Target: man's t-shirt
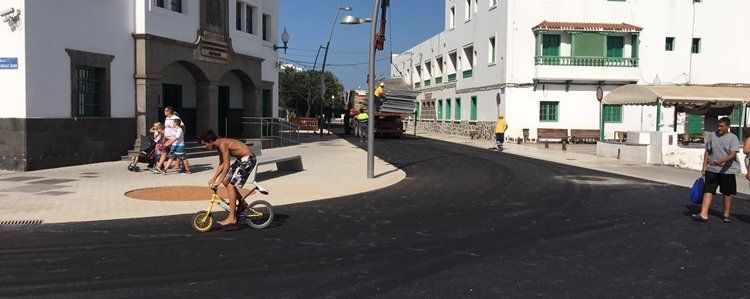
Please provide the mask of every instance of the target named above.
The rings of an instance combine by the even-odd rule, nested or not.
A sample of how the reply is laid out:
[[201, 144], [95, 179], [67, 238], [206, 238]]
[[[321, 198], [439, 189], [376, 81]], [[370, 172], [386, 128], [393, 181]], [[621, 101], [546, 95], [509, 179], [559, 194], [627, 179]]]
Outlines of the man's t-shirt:
[[496, 124], [495, 133], [504, 133], [506, 129], [507, 126], [507, 122], [503, 119], [499, 119]]
[[182, 125], [186, 125], [182, 121], [178, 116], [173, 114], [165, 119], [164, 123], [165, 131], [165, 137], [168, 138], [175, 136], [175, 129], [173, 128], [174, 120], [180, 120]]
[[719, 135], [715, 132], [708, 135], [709, 137], [706, 143], [706, 149], [709, 153], [709, 158], [707, 167], [707, 171], [715, 173], [737, 174], [741, 174], [741, 167], [738, 158], [725, 162], [722, 166], [716, 165], [713, 162], [727, 157], [731, 151], [739, 152], [739, 142], [737, 136], [730, 132], [722, 135]]
[[357, 121], [362, 122], [367, 121], [369, 117], [367, 113], [359, 113], [355, 118]]
[[379, 87], [381, 86], [377, 87], [374, 93], [374, 96], [380, 98], [383, 94], [384, 92], [383, 87]]

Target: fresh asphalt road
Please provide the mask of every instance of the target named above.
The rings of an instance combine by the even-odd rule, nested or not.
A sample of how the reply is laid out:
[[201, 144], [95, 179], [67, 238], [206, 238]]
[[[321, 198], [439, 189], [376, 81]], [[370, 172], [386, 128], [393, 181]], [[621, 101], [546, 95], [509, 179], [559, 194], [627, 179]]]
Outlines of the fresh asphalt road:
[[723, 224], [715, 211], [709, 223], [692, 222], [688, 216], [691, 209], [686, 188], [613, 175], [434, 140], [409, 138], [377, 140], [377, 155], [405, 170], [407, 179], [385, 190], [327, 200], [276, 207], [278, 222], [266, 229], [234, 228], [198, 234], [189, 227], [190, 215], [94, 222], [0, 228], [0, 297], [24, 296], [77, 297], [180, 297], [420, 297], [443, 298], [468, 297], [699, 297], [747, 297], [750, 293], [750, 212], [747, 201], [736, 201], [736, 222]]

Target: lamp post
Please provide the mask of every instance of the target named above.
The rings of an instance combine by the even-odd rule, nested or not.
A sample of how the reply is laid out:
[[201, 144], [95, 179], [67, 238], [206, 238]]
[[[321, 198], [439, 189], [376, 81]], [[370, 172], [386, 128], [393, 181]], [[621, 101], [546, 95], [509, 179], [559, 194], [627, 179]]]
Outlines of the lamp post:
[[[340, 4], [335, 15], [331, 29], [329, 33], [329, 37], [327, 42], [325, 48], [321, 72], [321, 102], [320, 106], [321, 120], [325, 121], [324, 106], [326, 87], [324, 82], [325, 80], [325, 69], [327, 58], [327, 56], [331, 41], [334, 28], [339, 14], [342, 10], [351, 12], [352, 8], [348, 6], [342, 6]], [[320, 131], [320, 138], [323, 134], [322, 128]]]
[[362, 19], [351, 16], [345, 16], [340, 23], [345, 24], [359, 24], [372, 21], [370, 39], [368, 77], [368, 121], [367, 168], [367, 178], [374, 178], [374, 108], [374, 97], [373, 93], [374, 89], [374, 68], [376, 45], [376, 28], [377, 22], [372, 22], [373, 20], [377, 20], [378, 16], [378, 10], [380, 7], [380, 0], [374, 0], [374, 7], [372, 17], [372, 19]]
[[281, 36], [281, 41], [282, 39], [283, 46], [273, 45], [274, 52], [275, 51], [279, 49], [284, 49], [285, 55], [286, 53], [287, 48], [288, 50], [287, 44], [289, 41], [289, 34], [286, 29], [285, 27], [284, 30]]

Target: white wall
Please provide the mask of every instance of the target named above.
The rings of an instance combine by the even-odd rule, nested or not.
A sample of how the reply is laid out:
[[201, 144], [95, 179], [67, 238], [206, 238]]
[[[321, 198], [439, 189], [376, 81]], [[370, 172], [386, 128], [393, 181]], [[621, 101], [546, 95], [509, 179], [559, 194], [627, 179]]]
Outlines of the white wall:
[[134, 72], [133, 38], [132, 33], [134, 29], [134, 6], [132, 2], [124, 1], [80, 0], [67, 0], [65, 1], [27, 1], [24, 13], [26, 20], [26, 68], [27, 100], [26, 116], [30, 118], [68, 118], [71, 114], [70, 58], [64, 49], [71, 49], [116, 56], [111, 63], [111, 117], [135, 117]]
[[164, 68], [162, 75], [162, 83], [169, 84], [176, 84], [182, 86], [182, 108], [196, 108], [197, 96], [195, 80], [191, 73], [183, 66], [177, 63], [172, 63]]
[[0, 3], [0, 10], [4, 10], [12, 7], [21, 10], [21, 18], [17, 28], [13, 32], [8, 23], [0, 23], [0, 41], [2, 41], [2, 46], [0, 46], [0, 57], [11, 58], [18, 58], [18, 69], [0, 69], [0, 91], [2, 91], [2, 109], [0, 109], [0, 118], [22, 118], [26, 117], [26, 79], [27, 61], [25, 53], [26, 49], [25, 43], [27, 30], [25, 29], [26, 19], [26, 8], [24, 0], [5, 0]]
[[243, 109], [243, 95], [242, 84], [238, 77], [231, 72], [227, 72], [221, 79], [219, 85], [224, 86], [229, 86], [230, 94], [230, 109]]
[[[138, 13], [134, 20], [137, 20], [132, 32], [139, 33], [146, 33], [186, 42], [193, 43], [197, 40], [197, 35], [200, 25], [200, 1], [190, 0], [182, 0], [183, 13], [174, 12], [169, 9], [169, 0], [165, 0], [165, 8], [156, 6], [156, 0], [135, 0]], [[129, 1], [116, 1], [126, 3]], [[131, 3], [126, 5], [133, 6]]]

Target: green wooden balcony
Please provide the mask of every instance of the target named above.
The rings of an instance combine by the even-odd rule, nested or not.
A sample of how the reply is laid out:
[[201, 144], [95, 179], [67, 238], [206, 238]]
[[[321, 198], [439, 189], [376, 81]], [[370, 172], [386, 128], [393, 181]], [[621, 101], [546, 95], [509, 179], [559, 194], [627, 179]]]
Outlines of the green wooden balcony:
[[430, 86], [431, 84], [431, 80], [425, 80], [423, 86], [426, 87]]
[[463, 78], [471, 78], [473, 75], [473, 70], [467, 70], [463, 71], [462, 76], [463, 74]]
[[441, 75], [440, 77], [436, 77], [435, 80], [435, 84], [441, 84], [443, 82], [443, 78]]
[[449, 74], [448, 77], [448, 82], [451, 82], [456, 81], [456, 75], [455, 73], [453, 74]]
[[535, 65], [567, 66], [605, 67], [638, 67], [639, 58], [602, 57], [574, 57], [552, 56], [535, 56]]

